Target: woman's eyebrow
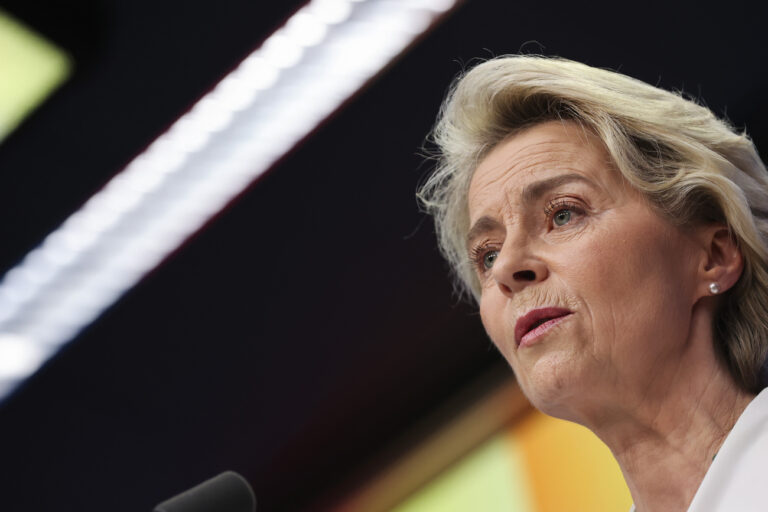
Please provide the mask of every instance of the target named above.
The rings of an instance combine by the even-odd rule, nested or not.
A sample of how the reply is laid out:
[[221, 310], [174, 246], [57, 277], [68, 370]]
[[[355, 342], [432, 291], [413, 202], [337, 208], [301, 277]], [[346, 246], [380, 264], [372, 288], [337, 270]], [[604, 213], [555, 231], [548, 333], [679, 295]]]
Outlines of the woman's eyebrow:
[[[523, 202], [529, 203], [534, 202], [549, 191], [565, 184], [573, 182], [582, 182], [594, 187], [592, 181], [580, 174], [570, 173], [572, 174], [565, 174], [542, 180], [529, 184], [523, 188], [521, 195]], [[466, 247], [472, 247], [474, 241], [486, 233], [498, 229], [500, 225], [498, 221], [488, 216], [482, 216], [475, 222], [467, 233], [466, 242]]]
[[466, 247], [472, 247], [474, 240], [486, 233], [499, 228], [500, 224], [495, 220], [488, 216], [482, 216], [475, 222], [467, 234], [466, 241]]
[[583, 182], [593, 187], [595, 187], [591, 180], [580, 174], [570, 173], [572, 174], [565, 174], [542, 180], [526, 185], [523, 189], [521, 196], [523, 202], [530, 203], [537, 200], [549, 191], [562, 185], [576, 181]]

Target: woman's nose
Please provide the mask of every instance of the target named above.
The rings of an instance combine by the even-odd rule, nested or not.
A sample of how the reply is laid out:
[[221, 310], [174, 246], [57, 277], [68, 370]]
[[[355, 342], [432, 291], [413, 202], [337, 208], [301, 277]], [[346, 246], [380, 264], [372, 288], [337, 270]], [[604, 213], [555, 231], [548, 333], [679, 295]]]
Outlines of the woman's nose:
[[526, 287], [540, 282], [548, 277], [548, 268], [545, 262], [533, 253], [527, 245], [509, 243], [505, 243], [500, 252], [492, 268], [492, 275], [499, 288], [505, 295], [510, 296], [522, 290]]

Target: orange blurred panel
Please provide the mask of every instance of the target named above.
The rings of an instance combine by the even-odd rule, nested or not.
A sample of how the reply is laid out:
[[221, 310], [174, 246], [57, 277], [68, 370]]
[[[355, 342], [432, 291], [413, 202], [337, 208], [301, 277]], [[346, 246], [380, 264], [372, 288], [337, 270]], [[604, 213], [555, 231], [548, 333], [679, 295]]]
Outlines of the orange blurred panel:
[[521, 446], [528, 469], [531, 494], [537, 512], [613, 512], [626, 512], [630, 508], [632, 501], [619, 467], [608, 448], [590, 431], [579, 425], [549, 417], [535, 410], [507, 431]]

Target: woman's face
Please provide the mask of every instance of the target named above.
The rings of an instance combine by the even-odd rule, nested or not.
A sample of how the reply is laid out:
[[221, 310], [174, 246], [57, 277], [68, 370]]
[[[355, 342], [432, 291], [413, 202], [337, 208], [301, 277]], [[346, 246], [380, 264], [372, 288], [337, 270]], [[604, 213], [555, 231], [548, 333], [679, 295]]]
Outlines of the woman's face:
[[471, 181], [468, 199], [471, 228], [468, 237], [468, 247], [482, 286], [480, 313], [487, 332], [514, 369], [521, 386], [534, 405], [552, 415], [583, 422], [583, 417], [607, 405], [648, 393], [663, 392], [663, 388], [675, 374], [684, 352], [698, 291], [697, 270], [701, 263], [702, 244], [658, 215], [633, 188], [623, 181], [599, 139], [575, 123], [555, 121], [539, 124], [500, 143], [479, 165]]

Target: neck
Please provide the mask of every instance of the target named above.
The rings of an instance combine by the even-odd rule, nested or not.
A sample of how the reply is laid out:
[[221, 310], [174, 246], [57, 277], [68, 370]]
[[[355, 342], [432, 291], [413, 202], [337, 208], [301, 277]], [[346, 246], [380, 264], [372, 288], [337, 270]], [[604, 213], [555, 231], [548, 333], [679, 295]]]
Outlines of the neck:
[[707, 382], [699, 382], [699, 389], [692, 393], [689, 385], [683, 386], [685, 393], [668, 393], [661, 402], [641, 404], [632, 414], [619, 421], [608, 422], [595, 428], [595, 432], [612, 450], [621, 468], [639, 512], [686, 511], [719, 449], [738, 418], [754, 396], [739, 389], [725, 372], [719, 371], [712, 374]]

